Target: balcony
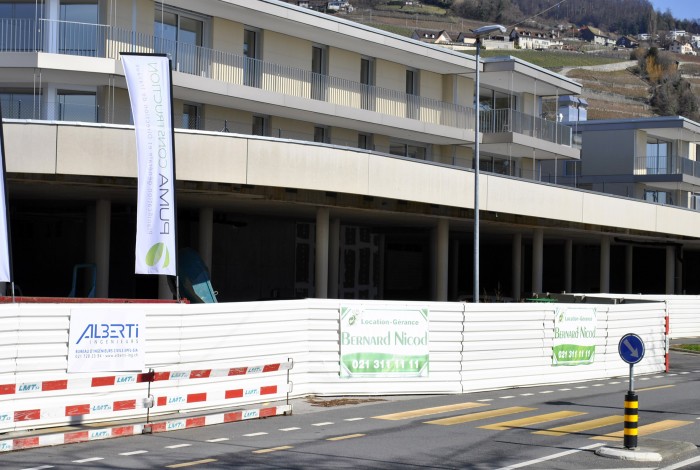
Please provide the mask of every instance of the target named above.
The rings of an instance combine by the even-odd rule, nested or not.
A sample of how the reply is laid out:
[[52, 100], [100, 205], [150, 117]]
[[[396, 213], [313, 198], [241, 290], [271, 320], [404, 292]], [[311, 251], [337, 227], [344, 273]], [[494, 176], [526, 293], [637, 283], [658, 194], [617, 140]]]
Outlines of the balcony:
[[[0, 19], [0, 52], [42, 52], [104, 58], [118, 60], [120, 52], [150, 53], [163, 53], [169, 55], [174, 70], [231, 84], [252, 87], [284, 95], [328, 102], [334, 105], [366, 110], [385, 115], [417, 120], [425, 123], [463, 129], [474, 129], [474, 108], [445, 102], [331, 76], [317, 74], [310, 71], [249, 58], [235, 54], [173, 41], [112, 26], [47, 20]], [[557, 123], [509, 109], [498, 109], [485, 113], [481, 126], [482, 133], [516, 132], [565, 146], [571, 146], [571, 129]]]
[[634, 175], [638, 176], [642, 175], [646, 176], [653, 175], [683, 175], [700, 178], [700, 162], [685, 157], [677, 156], [637, 156], [635, 160]]

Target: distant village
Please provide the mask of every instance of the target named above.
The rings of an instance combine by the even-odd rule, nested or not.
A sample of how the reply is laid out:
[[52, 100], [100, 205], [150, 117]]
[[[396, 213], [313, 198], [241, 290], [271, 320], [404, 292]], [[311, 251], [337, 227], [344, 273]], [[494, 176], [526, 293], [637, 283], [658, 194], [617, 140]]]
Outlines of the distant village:
[[[682, 30], [675, 30], [653, 36], [645, 33], [634, 36], [617, 36], [592, 26], [577, 27], [573, 25], [561, 25], [557, 28], [547, 31], [515, 27], [505, 36], [493, 36], [483, 40], [483, 48], [488, 49], [519, 49], [542, 50], [558, 49], [565, 50], [571, 48], [563, 39], [584, 41], [593, 44], [616, 49], [633, 49], [652, 42], [671, 52], [686, 55], [696, 55], [700, 47], [700, 35], [688, 33]], [[469, 32], [461, 32], [442, 30], [415, 29], [411, 37], [422, 42], [435, 44], [455, 50], [464, 50], [475, 49], [475, 36]], [[286, 0], [287, 2], [301, 7], [327, 13], [351, 13], [356, 9], [346, 0]], [[404, 4], [412, 6], [420, 5], [420, 2], [412, 0], [403, 0]]]

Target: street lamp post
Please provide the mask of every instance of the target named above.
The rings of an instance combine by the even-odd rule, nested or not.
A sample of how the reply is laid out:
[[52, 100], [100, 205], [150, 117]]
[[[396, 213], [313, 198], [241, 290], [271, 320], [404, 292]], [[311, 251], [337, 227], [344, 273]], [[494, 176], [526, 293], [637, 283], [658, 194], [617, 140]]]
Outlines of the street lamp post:
[[496, 32], [505, 33], [507, 29], [501, 25], [488, 25], [470, 31], [475, 35], [476, 41], [476, 63], [475, 86], [474, 94], [475, 98], [475, 135], [474, 158], [474, 221], [473, 272], [473, 299], [474, 303], [479, 303], [479, 215], [479, 130], [480, 108], [479, 96], [480, 82], [480, 58], [481, 38]]

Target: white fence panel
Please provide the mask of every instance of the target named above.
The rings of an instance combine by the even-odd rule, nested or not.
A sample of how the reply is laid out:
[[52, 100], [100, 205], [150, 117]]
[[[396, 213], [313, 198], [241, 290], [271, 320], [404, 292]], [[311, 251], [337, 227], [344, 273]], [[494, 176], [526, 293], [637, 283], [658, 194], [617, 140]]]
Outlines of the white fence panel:
[[669, 327], [670, 328], [669, 335], [671, 339], [686, 338], [695, 338], [700, 337], [700, 297], [684, 297], [671, 297], [666, 301], [668, 314], [670, 318]]

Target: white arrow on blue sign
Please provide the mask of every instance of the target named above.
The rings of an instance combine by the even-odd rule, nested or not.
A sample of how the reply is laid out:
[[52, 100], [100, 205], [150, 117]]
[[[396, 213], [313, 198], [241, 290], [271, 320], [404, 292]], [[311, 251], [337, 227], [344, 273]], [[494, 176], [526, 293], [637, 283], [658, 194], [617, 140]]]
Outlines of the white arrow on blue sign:
[[635, 364], [639, 362], [643, 359], [645, 352], [644, 341], [637, 335], [632, 333], [628, 333], [621, 338], [618, 347], [619, 354], [622, 360], [629, 364]]

